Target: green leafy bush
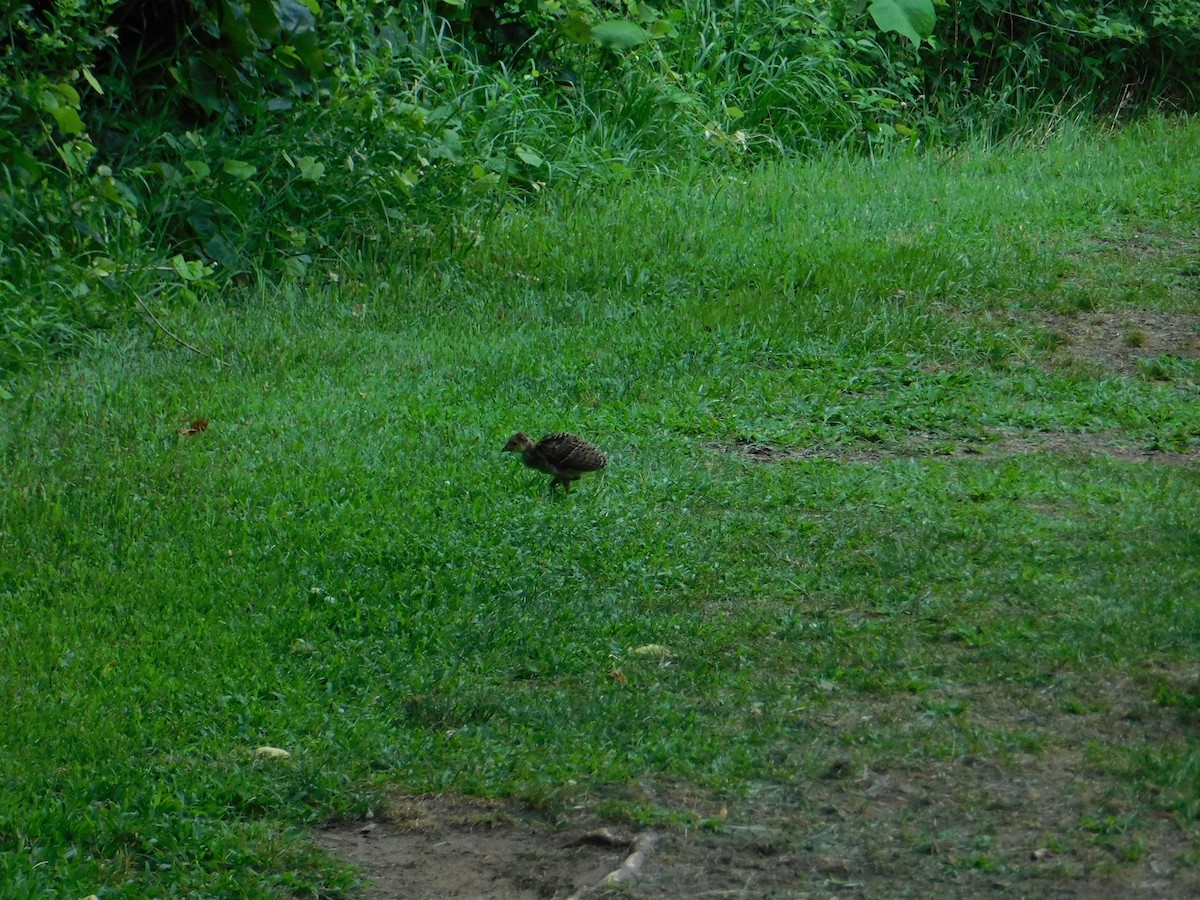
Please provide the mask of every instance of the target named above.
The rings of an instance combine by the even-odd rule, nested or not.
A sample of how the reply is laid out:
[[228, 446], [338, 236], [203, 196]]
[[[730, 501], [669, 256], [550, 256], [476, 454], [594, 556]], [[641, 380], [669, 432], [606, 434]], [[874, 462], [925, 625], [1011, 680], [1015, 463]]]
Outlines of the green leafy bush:
[[[141, 291], [170, 287], [158, 300], [192, 299], [197, 285], [238, 279], [265, 266], [296, 276], [346, 232], [372, 241], [387, 233], [439, 239], [436, 229], [465, 207], [495, 205], [491, 194], [502, 184], [536, 185], [549, 165], [540, 146], [549, 120], [574, 121], [572, 110], [534, 109], [532, 84], [482, 67], [450, 37], [445, 24], [417, 3], [347, 2], [320, 7], [314, 0], [181, 0], [168, 4], [112, 0], [85, 13], [62, 3], [7, 36], [18, 52], [0, 64], [0, 97], [5, 118], [0, 153], [0, 200], [18, 213], [0, 224], [0, 259], [5, 263], [0, 306], [6, 339], [0, 365], [8, 367], [130, 307]], [[13, 22], [28, 9], [12, 9]], [[164, 16], [177, 26], [164, 31]]]
[[112, 49], [114, 36], [104, 27], [118, 0], [102, 0], [92, 3], [35, 4], [6, 2], [2, 8], [4, 29], [0, 42], [0, 207], [7, 211], [0, 218], [0, 368], [49, 346], [67, 342], [73, 330], [103, 318], [94, 291], [102, 269], [85, 252], [129, 226], [127, 212], [132, 200], [108, 168], [92, 166], [95, 151], [81, 113], [85, 94], [101, 90], [89, 66], [99, 54]]
[[390, 265], [450, 254], [475, 240], [471, 221], [558, 180], [626, 178], [637, 168], [756, 160], [760, 155], [955, 139], [982, 120], [990, 131], [1011, 127], [1032, 108], [1087, 93], [1110, 101], [1170, 98], [1191, 103], [1200, 24], [1195, 0], [1154, 0], [1150, 5], [952, 0], [935, 14], [931, 0], [856, 0], [823, 5], [793, 0], [680, 0], [674, 4], [621, 0], [113, 0], [29, 3], [0, 0], [0, 201], [15, 214], [0, 219], [0, 368], [11, 367], [154, 297], [156, 305], [193, 301], [198, 289], [256, 279], [264, 269], [299, 278], [321, 263], [386, 247]]
[[1200, 69], [1200, 5], [1194, 0], [1122, 0], [1118, 3], [1095, 0], [948, 0], [945, 13], [940, 17], [935, 39], [937, 52], [927, 57], [928, 94], [943, 101], [943, 110], [972, 99], [1020, 108], [1040, 100], [1052, 103], [1081, 101], [1092, 107], [1111, 107], [1165, 101], [1193, 107], [1197, 98], [1196, 72]]

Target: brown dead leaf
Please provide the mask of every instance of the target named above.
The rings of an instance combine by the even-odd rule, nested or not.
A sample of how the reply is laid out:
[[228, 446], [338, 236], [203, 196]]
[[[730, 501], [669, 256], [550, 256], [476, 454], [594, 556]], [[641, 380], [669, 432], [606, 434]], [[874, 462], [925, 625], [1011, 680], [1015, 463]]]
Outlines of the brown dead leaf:
[[189, 425], [178, 430], [179, 436], [189, 436], [201, 433], [209, 427], [210, 419], [197, 419], [191, 421]]

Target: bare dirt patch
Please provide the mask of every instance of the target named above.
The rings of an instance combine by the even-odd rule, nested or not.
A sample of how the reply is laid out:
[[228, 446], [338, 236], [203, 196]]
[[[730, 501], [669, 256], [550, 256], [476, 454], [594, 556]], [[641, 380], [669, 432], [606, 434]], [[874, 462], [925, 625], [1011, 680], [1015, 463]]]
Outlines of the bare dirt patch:
[[399, 797], [379, 820], [332, 826], [317, 835], [318, 842], [332, 853], [361, 867], [369, 883], [362, 896], [371, 900], [390, 898], [470, 898], [474, 900], [536, 900], [549, 897], [567, 897], [600, 883], [606, 874], [620, 866], [627, 853], [621, 844], [586, 839], [587, 830], [559, 831], [540, 817], [517, 806], [440, 797], [413, 798]]
[[1049, 314], [1044, 319], [1044, 325], [1061, 342], [1056, 354], [1060, 361], [1085, 364], [1127, 376], [1139, 375], [1143, 361], [1163, 356], [1185, 359], [1200, 359], [1200, 316], [1162, 313], [1142, 310], [1080, 312], [1073, 314]]
[[[682, 784], [649, 779], [582, 800], [554, 821], [518, 805], [438, 798], [399, 798], [377, 822], [331, 826], [316, 838], [329, 851], [360, 866], [368, 881], [365, 898], [491, 898], [698, 897], [1136, 897], [1179, 898], [1200, 896], [1200, 871], [1192, 864], [1200, 845], [1196, 826], [1134, 787], [1125, 768], [1130, 748], [1184, 746], [1196, 736], [1196, 718], [1153, 702], [1153, 683], [1179, 684], [1193, 692], [1200, 674], [1193, 668], [1134, 677], [1116, 673], [1034, 689], [985, 684], [955, 688], [945, 696], [850, 697], [803, 711], [801, 733], [826, 735], [815, 771], [793, 747], [779, 748], [780, 778], [727, 803]], [[655, 826], [658, 838], [634, 882], [606, 887], [602, 879], [624, 861], [643, 826], [598, 821], [590, 811], [598, 803], [623, 799], [678, 812], [677, 820], [693, 824]], [[997, 746], [946, 753], [930, 750], [931, 742], [978, 739], [996, 734]], [[859, 750], [855, 734], [892, 735], [892, 751]], [[954, 727], [928, 710], [943, 700], [960, 706]], [[595, 839], [602, 827], [611, 839]]]
[[1096, 237], [1079, 257], [1085, 260], [1094, 256], [1114, 257], [1124, 261], [1138, 261], [1147, 260], [1160, 266], [1171, 266], [1179, 269], [1179, 274], [1186, 277], [1198, 274], [1189, 263], [1200, 250], [1200, 244], [1194, 236], [1154, 231], [1143, 231], [1121, 236]]
[[1130, 442], [1127, 436], [1117, 431], [1078, 433], [1056, 432], [1022, 432], [1008, 430], [990, 432], [977, 439], [965, 440], [946, 435], [912, 432], [898, 440], [879, 444], [820, 447], [787, 448], [746, 440], [709, 444], [711, 450], [736, 454], [749, 461], [761, 463], [821, 459], [869, 465], [880, 464], [891, 460], [938, 457], [945, 458], [973, 458], [989, 460], [1038, 453], [1051, 453], [1077, 458], [1105, 457], [1129, 462], [1174, 465], [1190, 464], [1200, 460], [1200, 447], [1178, 452], [1149, 449]]

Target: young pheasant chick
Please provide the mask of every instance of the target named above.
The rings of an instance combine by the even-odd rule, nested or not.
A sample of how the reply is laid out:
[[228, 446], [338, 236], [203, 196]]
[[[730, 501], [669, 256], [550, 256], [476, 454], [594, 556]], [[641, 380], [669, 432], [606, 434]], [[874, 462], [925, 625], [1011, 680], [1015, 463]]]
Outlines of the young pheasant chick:
[[564, 432], [547, 435], [536, 443], [525, 433], [519, 432], [511, 437], [503, 448], [504, 452], [521, 452], [524, 465], [555, 476], [550, 485], [552, 494], [559, 483], [563, 486], [565, 494], [569, 495], [571, 482], [580, 478], [583, 473], [603, 469], [607, 462], [606, 456], [597, 448], [585, 440], [573, 434]]

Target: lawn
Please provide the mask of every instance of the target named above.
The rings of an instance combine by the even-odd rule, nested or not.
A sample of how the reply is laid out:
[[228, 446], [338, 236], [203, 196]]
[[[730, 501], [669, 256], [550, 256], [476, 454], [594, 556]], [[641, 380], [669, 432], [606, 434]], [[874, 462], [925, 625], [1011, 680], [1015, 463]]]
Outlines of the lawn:
[[[1119, 133], [1069, 132], [996, 150], [766, 165], [755, 171], [668, 177], [562, 191], [483, 223], [467, 248], [416, 272], [387, 265], [387, 248], [297, 286], [263, 286], [204, 305], [157, 310], [165, 325], [214, 359], [186, 350], [154, 327], [106, 335], [77, 357], [15, 383], [0, 408], [0, 879], [9, 896], [330, 895], [354, 891], [355, 872], [309, 840], [323, 822], [383, 815], [399, 796], [509, 798], [553, 822], [580, 816], [732, 841], [748, 827], [770, 827], [793, 862], [778, 891], [831, 889], [820, 859], [838, 859], [837, 880], [865, 896], [986, 892], [1184, 896], [1200, 890], [1200, 256], [1200, 123], [1154, 118]], [[548, 479], [499, 449], [512, 432], [578, 431], [609, 453], [609, 467], [551, 498]]]

